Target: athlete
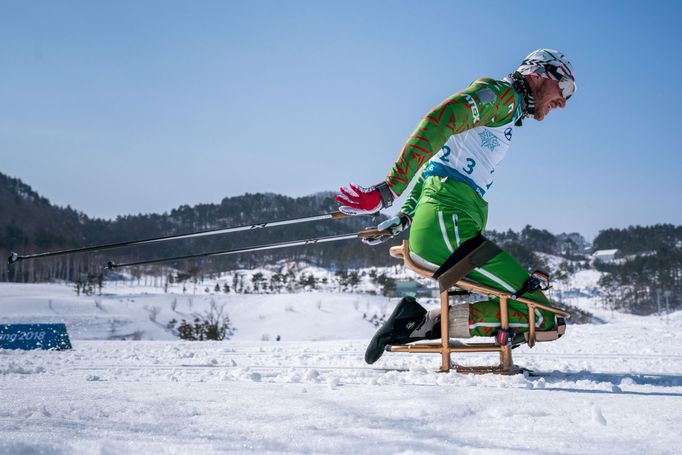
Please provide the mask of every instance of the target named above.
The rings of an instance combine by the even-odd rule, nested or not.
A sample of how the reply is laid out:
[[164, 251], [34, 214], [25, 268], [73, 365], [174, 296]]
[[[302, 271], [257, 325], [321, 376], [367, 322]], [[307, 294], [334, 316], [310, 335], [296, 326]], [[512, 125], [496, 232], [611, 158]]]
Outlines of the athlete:
[[[572, 65], [562, 53], [551, 49], [540, 49], [529, 54], [515, 71], [502, 80], [483, 78], [475, 80], [468, 88], [449, 97], [424, 117], [407, 141], [385, 180], [374, 186], [364, 187], [351, 184], [341, 189], [336, 199], [342, 212], [351, 215], [370, 214], [391, 206], [394, 200], [403, 193], [412, 179], [418, 179], [398, 215], [378, 225], [378, 229], [388, 231], [394, 236], [411, 226], [409, 237], [409, 249], [413, 260], [420, 266], [434, 271], [464, 242], [485, 231], [488, 212], [485, 196], [492, 186], [496, 170], [510, 146], [515, 131], [526, 117], [541, 121], [554, 109], [563, 108], [576, 89]], [[386, 345], [440, 338], [440, 310], [427, 311], [412, 298], [405, 298], [398, 305], [391, 316], [375, 335], [367, 349], [365, 360], [373, 364], [383, 353]], [[472, 304], [456, 305], [449, 311], [449, 337], [500, 336], [499, 300], [492, 299]], [[502, 252], [483, 266], [471, 271], [466, 277], [499, 290], [515, 292], [521, 289], [529, 278], [528, 272], [509, 254]], [[528, 331], [527, 306], [510, 300], [509, 305], [510, 336]], [[536, 325], [538, 330], [552, 330], [556, 323], [553, 314], [536, 309]], [[550, 303], [541, 290], [524, 293], [527, 298], [546, 304]], [[384, 236], [365, 240], [369, 244], [381, 243], [391, 237]]]

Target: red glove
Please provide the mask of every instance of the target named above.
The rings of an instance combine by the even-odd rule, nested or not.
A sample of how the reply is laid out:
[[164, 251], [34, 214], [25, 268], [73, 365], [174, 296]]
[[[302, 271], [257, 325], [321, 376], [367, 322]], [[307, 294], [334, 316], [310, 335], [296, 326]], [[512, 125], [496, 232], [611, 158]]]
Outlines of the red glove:
[[339, 211], [347, 215], [359, 215], [372, 214], [391, 206], [395, 196], [385, 181], [381, 183], [367, 188], [358, 186], [351, 184], [347, 187], [340, 188], [340, 194], [335, 197], [339, 205]]

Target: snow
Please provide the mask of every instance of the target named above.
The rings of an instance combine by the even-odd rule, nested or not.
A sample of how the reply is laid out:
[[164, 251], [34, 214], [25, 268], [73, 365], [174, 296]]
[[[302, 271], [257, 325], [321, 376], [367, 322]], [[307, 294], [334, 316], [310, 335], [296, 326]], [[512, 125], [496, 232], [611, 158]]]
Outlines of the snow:
[[[682, 416], [682, 311], [663, 317], [632, 316], [603, 309], [599, 296], [589, 290], [599, 278], [593, 271], [581, 271], [563, 291], [582, 307], [597, 310], [605, 324], [571, 325], [560, 340], [514, 350], [514, 362], [535, 372], [514, 376], [438, 374], [439, 359], [437, 355], [386, 353], [374, 366], [363, 363], [364, 349], [375, 328], [367, 319], [391, 311], [396, 302], [377, 295], [315, 291], [292, 294], [229, 294], [181, 291], [178, 286], [166, 293], [159, 287], [108, 283], [102, 296], [77, 296], [68, 285], [56, 284], [0, 284], [0, 322], [66, 322], [75, 349], [61, 352], [0, 350], [0, 453], [398, 453], [407, 454], [440, 453], [502, 454], [527, 452], [565, 454], [678, 453], [682, 438], [678, 427]], [[236, 331], [228, 341], [190, 342], [177, 340], [164, 326], [168, 320], [206, 311], [211, 301], [224, 306]], [[455, 358], [465, 364], [494, 363], [495, 358], [488, 353]], [[160, 308], [155, 321], [149, 319], [152, 307]]]
[[[383, 314], [397, 303], [380, 296], [365, 294], [342, 294], [327, 292], [264, 295], [258, 294], [186, 293], [164, 293], [161, 289], [150, 286], [110, 285], [102, 296], [77, 296], [70, 286], [45, 284], [26, 285], [2, 283], [0, 287], [0, 323], [61, 322], [66, 324], [71, 337], [80, 340], [135, 338], [146, 340], [178, 340], [165, 326], [170, 319], [193, 321], [194, 315], [203, 315], [208, 309], [211, 301], [223, 306], [236, 330], [232, 341], [249, 341], [273, 339], [279, 334], [283, 340], [312, 340], [351, 338], [370, 338], [376, 328], [363, 319], [363, 315]], [[150, 320], [150, 311], [156, 307], [159, 312], [155, 321]], [[176, 310], [172, 310], [173, 301], [177, 302]]]

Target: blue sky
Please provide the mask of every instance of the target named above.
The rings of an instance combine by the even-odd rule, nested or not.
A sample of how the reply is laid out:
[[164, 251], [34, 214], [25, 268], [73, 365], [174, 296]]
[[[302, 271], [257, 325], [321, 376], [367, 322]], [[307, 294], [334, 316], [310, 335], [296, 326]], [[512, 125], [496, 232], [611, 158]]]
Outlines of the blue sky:
[[350, 181], [368, 185], [382, 181], [408, 135], [428, 110], [478, 77], [504, 77], [531, 51], [542, 46], [562, 50], [574, 64], [579, 90], [563, 111], [553, 112], [542, 122], [527, 121], [515, 134], [513, 144], [489, 193], [489, 229], [518, 229], [528, 224], [557, 233], [578, 231], [592, 238], [602, 228], [666, 222], [682, 225], [682, 160], [677, 128], [682, 124], [682, 93], [679, 88], [682, 7], [676, 2], [562, 2], [553, 7], [534, 2], [380, 1], [289, 1], [123, 1], [3, 2], [0, 23], [0, 171], [23, 180], [56, 204], [68, 205], [96, 217], [167, 211], [180, 205], [219, 201], [226, 196], [268, 191], [297, 196], [333, 189]]

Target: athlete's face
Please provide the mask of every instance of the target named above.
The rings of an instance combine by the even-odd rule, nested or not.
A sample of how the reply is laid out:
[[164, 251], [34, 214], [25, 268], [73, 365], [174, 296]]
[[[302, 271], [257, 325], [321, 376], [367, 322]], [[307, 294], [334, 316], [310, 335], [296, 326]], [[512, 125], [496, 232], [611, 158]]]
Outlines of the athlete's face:
[[561, 91], [558, 81], [537, 76], [532, 75], [528, 76], [535, 103], [535, 111], [534, 118], [539, 121], [542, 121], [552, 109], [561, 108], [565, 108], [566, 102]]

